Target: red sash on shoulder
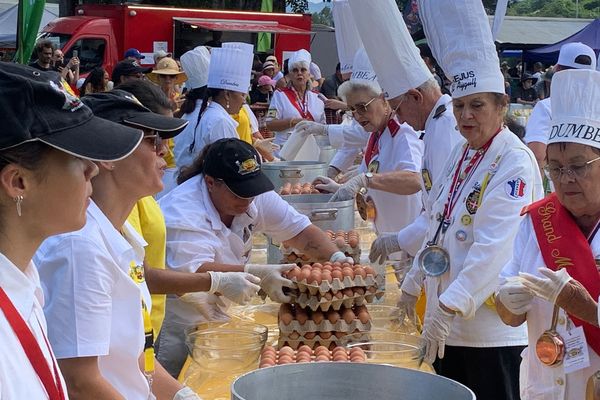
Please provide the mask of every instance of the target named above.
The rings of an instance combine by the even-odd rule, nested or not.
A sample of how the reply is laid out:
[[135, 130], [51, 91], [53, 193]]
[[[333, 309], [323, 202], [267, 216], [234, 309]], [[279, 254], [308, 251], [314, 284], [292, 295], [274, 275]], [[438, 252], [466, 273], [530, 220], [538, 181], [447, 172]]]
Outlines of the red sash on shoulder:
[[[377, 155], [379, 151], [378, 143], [380, 138], [384, 131], [375, 131], [377, 132], [372, 132], [369, 138], [365, 152], [364, 159], [365, 157], [365, 165], [368, 167], [373, 157]], [[389, 120], [387, 124], [387, 128], [388, 128], [393, 139], [400, 129], [400, 124], [395, 117]]]
[[[555, 271], [565, 267], [570, 276], [582, 284], [590, 294], [593, 299], [598, 299], [600, 292], [600, 275], [597, 269], [592, 251], [587, 239], [576, 224], [568, 210], [561, 205], [555, 193], [526, 207], [521, 214], [528, 213], [532, 220], [537, 240], [546, 266]], [[576, 326], [583, 326], [586, 338], [589, 344], [596, 353], [600, 356], [600, 328], [594, 326], [575, 317], [570, 316]]]
[[303, 119], [314, 121], [314, 118], [308, 109], [308, 104], [306, 104], [306, 109], [304, 112], [298, 102], [298, 98], [297, 93], [293, 89], [289, 88], [281, 88], [280, 90], [284, 93], [290, 102], [299, 113]]

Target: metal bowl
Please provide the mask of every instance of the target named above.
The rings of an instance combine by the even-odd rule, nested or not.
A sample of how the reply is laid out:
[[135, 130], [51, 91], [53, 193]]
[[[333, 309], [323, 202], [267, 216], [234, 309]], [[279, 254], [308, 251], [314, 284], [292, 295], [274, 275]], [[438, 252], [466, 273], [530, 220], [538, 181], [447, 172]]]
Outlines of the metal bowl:
[[260, 369], [241, 376], [234, 381], [231, 388], [231, 400], [304, 400], [308, 399], [339, 400], [361, 400], [366, 399], [389, 400], [472, 400], [476, 398], [472, 391], [463, 385], [450, 379], [420, 371], [383, 365], [335, 362], [291, 364]]

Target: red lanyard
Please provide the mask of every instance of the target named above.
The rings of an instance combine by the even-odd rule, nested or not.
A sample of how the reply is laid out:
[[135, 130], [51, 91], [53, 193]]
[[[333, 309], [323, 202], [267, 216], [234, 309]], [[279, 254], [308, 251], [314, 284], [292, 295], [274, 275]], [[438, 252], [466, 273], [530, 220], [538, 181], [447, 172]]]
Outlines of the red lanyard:
[[306, 99], [307, 95], [306, 91], [304, 92], [303, 99], [301, 100], [298, 93], [294, 87], [292, 87], [292, 89], [294, 93], [296, 98], [296, 102], [298, 106], [300, 113], [303, 118], [307, 118], [307, 114], [308, 106], [307, 101]]
[[[50, 400], [64, 400], [65, 398], [56, 362], [52, 359], [54, 373], [54, 377], [38, 343], [33, 334], [8, 297], [3, 289], [0, 286], [0, 307], [17, 337], [32, 366], [40, 379], [48, 395]], [[50, 348], [47, 339], [44, 337], [49, 350]]]
[[368, 143], [364, 156], [365, 160], [365, 165], [368, 167], [371, 161], [379, 152], [379, 140], [383, 132], [373, 132], [370, 137]]
[[465, 146], [460, 162], [455, 172], [449, 192], [447, 201], [444, 207], [443, 220], [448, 223], [453, 210], [462, 192], [464, 182], [468, 181], [481, 162], [495, 137], [502, 129], [501, 127], [473, 156], [470, 160], [465, 169], [461, 174], [462, 167], [469, 150], [469, 145]]

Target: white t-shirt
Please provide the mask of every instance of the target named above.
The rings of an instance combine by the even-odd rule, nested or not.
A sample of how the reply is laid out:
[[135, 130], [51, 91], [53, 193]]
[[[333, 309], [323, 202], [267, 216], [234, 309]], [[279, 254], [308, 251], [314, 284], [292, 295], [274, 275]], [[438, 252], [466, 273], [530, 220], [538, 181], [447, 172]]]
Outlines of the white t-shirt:
[[[302, 118], [302, 116], [298, 110], [290, 101], [285, 93], [281, 89], [277, 89], [274, 93], [269, 106], [269, 110], [267, 116], [268, 121], [273, 120], [295, 118]], [[324, 104], [316, 92], [310, 91], [306, 91], [306, 105], [315, 122], [324, 123], [326, 122], [324, 110]], [[282, 145], [286, 142], [293, 129], [286, 129], [281, 131], [276, 132], [276, 136], [274, 143]]]
[[[523, 207], [543, 197], [543, 190], [538, 166], [532, 153], [507, 127], [497, 135], [474, 173], [466, 179], [451, 217], [451, 223], [446, 232], [439, 240], [439, 245], [445, 248], [450, 256], [450, 269], [440, 277], [425, 277], [425, 289], [427, 293], [427, 310], [433, 310], [440, 302], [463, 315], [455, 318], [446, 344], [451, 346], [490, 347], [525, 345], [527, 341], [525, 327], [514, 328], [504, 325], [495, 311], [483, 304], [495, 291], [499, 273], [512, 256], [512, 245], [521, 219], [520, 212]], [[459, 144], [448, 159], [441, 178], [437, 180], [429, 195], [425, 212], [410, 226], [399, 234], [400, 244], [411, 240], [410, 236], [428, 240], [432, 239], [439, 225], [437, 217], [443, 213], [456, 168], [465, 148]], [[416, 260], [401, 288], [411, 294], [419, 294], [421, 289], [418, 280], [412, 278], [420, 271]], [[481, 195], [481, 187], [487, 174], [491, 173], [486, 190]], [[463, 171], [469, 162], [462, 164]]]
[[[378, 164], [378, 169], [371, 172], [378, 173], [397, 171], [408, 171], [420, 173], [421, 169], [424, 146], [417, 133], [407, 124], [400, 124], [394, 119], [389, 122], [378, 141], [379, 152], [369, 161], [372, 166]], [[422, 209], [421, 192], [410, 195], [400, 195], [379, 190], [369, 189], [367, 193], [373, 200], [376, 210], [375, 228], [378, 234], [398, 231], [413, 222]], [[364, 157], [360, 167], [360, 172], [366, 172], [369, 168]], [[394, 128], [394, 133], [390, 132], [390, 127]]]
[[[542, 299], [534, 297], [527, 315], [528, 348], [523, 352], [523, 363], [521, 367], [521, 396], [522, 400], [545, 399], [560, 400], [585, 399], [585, 395], [587, 379], [600, 369], [600, 358], [588, 344], [590, 366], [581, 370], [567, 374], [564, 370], [564, 365], [549, 367], [542, 364], [536, 356], [535, 347], [537, 340], [543, 332], [550, 328], [553, 310], [553, 304]], [[538, 268], [546, 266], [540, 250], [530, 216], [528, 214], [521, 224], [514, 243], [514, 250], [512, 258], [502, 271], [500, 276], [502, 284], [509, 276], [518, 276], [519, 272], [526, 272], [540, 277]], [[569, 337], [567, 325], [574, 327], [565, 311], [560, 309], [557, 327], [557, 331], [564, 339]], [[591, 244], [592, 252], [595, 259], [600, 259], [600, 235], [596, 235]]]
[[48, 322], [49, 338], [57, 358], [98, 357], [99, 370], [105, 379], [128, 400], [148, 400], [149, 389], [146, 379], [139, 368], [138, 359], [143, 352], [144, 334], [141, 303], [143, 299], [147, 306], [151, 307], [151, 299], [141, 271], [141, 279], [136, 283], [132, 277], [139, 269], [134, 266], [143, 266], [145, 242], [127, 222], [123, 227], [124, 237], [117, 231], [93, 201], [88, 208], [86, 225], [79, 231], [54, 236], [43, 242], [35, 257], [47, 302], [44, 309]]
[[[47, 329], [46, 322], [42, 308], [44, 303], [44, 299], [37, 270], [31, 262], [23, 273], [13, 263], [0, 253], [0, 285], [33, 334], [53, 375], [54, 371], [53, 363], [58, 367], [52, 351], [48, 346], [45, 338]], [[41, 381], [24, 351], [20, 342], [6, 318], [4, 313], [0, 311], [0, 375], [0, 399], [47, 399], [48, 395]], [[59, 378], [66, 398], [68, 398], [66, 386], [59, 370]]]
[[[167, 230], [167, 266], [172, 269], [187, 272], [196, 272], [203, 263], [211, 262], [238, 265], [246, 264], [252, 247], [252, 237], [255, 232], [261, 232], [280, 242], [293, 238], [310, 225], [310, 220], [298, 212], [272, 190], [256, 197], [246, 212], [234, 218], [230, 228], [223, 224], [210, 198], [203, 176], [198, 175], [181, 184], [158, 202], [164, 214]], [[171, 297], [167, 303], [167, 315], [174, 314], [176, 320], [191, 323], [204, 321], [202, 317], [192, 305]], [[206, 301], [211, 304], [216, 304], [214, 295], [205, 293]]]
[[551, 98], [546, 98], [546, 99], [539, 101], [534, 107], [527, 123], [525, 132], [524, 141], [528, 144], [532, 142], [539, 142], [547, 145], [551, 129]]

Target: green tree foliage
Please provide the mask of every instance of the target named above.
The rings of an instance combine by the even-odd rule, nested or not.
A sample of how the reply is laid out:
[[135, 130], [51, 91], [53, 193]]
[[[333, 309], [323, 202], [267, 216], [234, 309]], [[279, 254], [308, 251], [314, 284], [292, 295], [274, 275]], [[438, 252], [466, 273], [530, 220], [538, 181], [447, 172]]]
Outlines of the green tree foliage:
[[318, 13], [313, 13], [312, 16], [312, 20], [313, 24], [320, 24], [328, 26], [333, 26], [333, 18], [330, 7], [325, 7]]
[[580, 18], [595, 18], [600, 17], [600, 0], [579, 0], [578, 5], [576, 0], [523, 0], [511, 5], [508, 9], [507, 15], [522, 16], [555, 17], [562, 17], [573, 18], [577, 16]]

